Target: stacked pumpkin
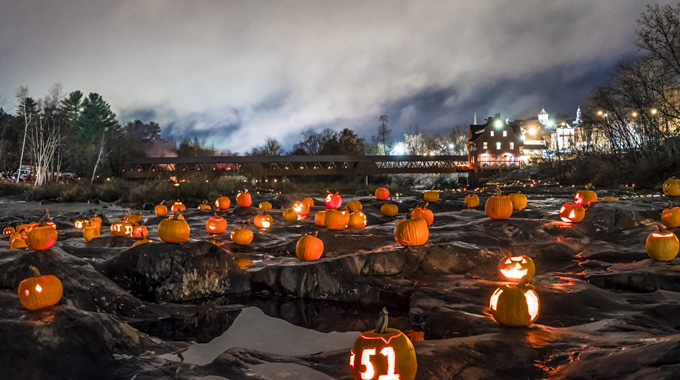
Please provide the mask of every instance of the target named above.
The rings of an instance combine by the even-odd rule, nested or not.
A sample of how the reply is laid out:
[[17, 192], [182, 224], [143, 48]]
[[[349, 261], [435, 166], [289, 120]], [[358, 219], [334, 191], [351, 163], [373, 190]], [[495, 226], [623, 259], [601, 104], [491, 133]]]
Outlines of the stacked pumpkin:
[[101, 219], [95, 214], [92, 218], [88, 219], [76, 220], [74, 223], [75, 228], [80, 229], [82, 232], [84, 241], [89, 241], [100, 236], [101, 224]]
[[493, 318], [500, 324], [508, 326], [527, 326], [536, 321], [538, 317], [540, 309], [540, 301], [534, 287], [530, 283], [535, 273], [535, 267], [533, 262], [529, 257], [524, 255], [516, 256], [508, 255], [500, 261], [497, 269], [499, 274], [502, 279], [511, 283], [498, 288], [493, 293], [489, 302], [489, 309]]
[[358, 200], [353, 200], [348, 202], [346, 206], [346, 210], [349, 214], [349, 219], [347, 227], [349, 229], [362, 229], [366, 227], [367, 221], [366, 215], [363, 212], [363, 206]]
[[583, 220], [585, 216], [585, 212], [586, 208], [597, 202], [598, 198], [594, 191], [585, 189], [587, 190], [581, 190], [577, 192], [574, 198], [574, 202], [565, 203], [560, 209], [560, 219], [565, 222], [570, 223], [577, 223]]

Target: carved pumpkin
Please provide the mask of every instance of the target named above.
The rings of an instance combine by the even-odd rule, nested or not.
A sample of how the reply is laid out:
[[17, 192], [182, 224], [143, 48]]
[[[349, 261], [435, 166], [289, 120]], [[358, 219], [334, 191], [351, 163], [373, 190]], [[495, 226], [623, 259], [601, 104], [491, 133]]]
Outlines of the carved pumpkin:
[[188, 241], [190, 234], [190, 228], [186, 221], [179, 219], [180, 211], [178, 211], [170, 217], [161, 221], [158, 226], [158, 235], [161, 240], [167, 243], [180, 244]]
[[411, 218], [415, 219], [416, 218], [420, 218], [425, 220], [427, 224], [428, 228], [432, 224], [434, 220], [434, 216], [432, 211], [429, 209], [427, 209], [428, 202], [424, 206], [415, 208], [411, 212]]
[[41, 218], [41, 222], [30, 229], [25, 240], [26, 244], [31, 248], [37, 250], [46, 250], [52, 247], [56, 242], [58, 238], [58, 233], [53, 223], [49, 225], [49, 213], [46, 209], [46, 214]]
[[261, 202], [258, 207], [263, 210], [271, 210], [272, 208], [272, 204], [269, 202]]
[[314, 202], [313, 198], [309, 197], [307, 197], [303, 199], [303, 202], [307, 204], [310, 209], [314, 206]]
[[535, 266], [533, 260], [527, 256], [523, 255], [519, 256], [509, 256], [505, 257], [499, 262], [498, 269], [499, 275], [506, 281], [513, 281], [517, 282], [525, 278], [527, 280], [531, 280], [535, 273]]
[[130, 223], [120, 220], [122, 221], [117, 221], [111, 224], [110, 229], [111, 233], [115, 236], [132, 236], [133, 228], [133, 227]]
[[380, 210], [383, 215], [385, 216], [392, 217], [396, 216], [398, 213], [398, 208], [396, 204], [386, 204], [382, 205]]
[[288, 209], [284, 211], [282, 216], [283, 216], [284, 221], [287, 222], [297, 221], [298, 219], [298, 215], [294, 209]]
[[209, 218], [206, 222], [205, 226], [208, 233], [213, 234], [221, 234], [226, 230], [227, 226], [227, 221], [223, 218], [215, 214], [215, 215]]
[[349, 223], [350, 217], [349, 213], [343, 211], [339, 211], [334, 209], [330, 209], [325, 212], [324, 224], [328, 229], [333, 230], [342, 230], [347, 227]]
[[246, 268], [254, 263], [253, 260], [245, 258], [235, 258], [234, 260], [237, 265], [242, 269], [246, 269]]
[[97, 227], [98, 230], [101, 230], [102, 219], [95, 214], [89, 221], [89, 226], [93, 226]]
[[18, 289], [18, 295], [21, 305], [31, 311], [42, 309], [57, 304], [60, 300], [63, 293], [63, 289], [61, 281], [56, 277], [52, 275], [42, 275], [36, 267], [30, 266], [31, 271], [33, 272], [35, 277], [29, 277], [20, 282]]
[[509, 198], [506, 196], [501, 195], [501, 189], [496, 189], [496, 195], [490, 197], [487, 201], [485, 205], [485, 211], [487, 215], [492, 219], [508, 219], [512, 214], [513, 209], [513, 205]]
[[464, 200], [465, 203], [468, 208], [474, 208], [478, 206], [479, 206], [480, 202], [478, 196], [475, 194], [469, 194], [471, 195], [466, 196]]
[[294, 211], [297, 215], [304, 216], [308, 215], [309, 213], [309, 208], [308, 204], [303, 201], [295, 201], [292, 207]]
[[230, 237], [233, 242], [240, 245], [247, 245], [251, 243], [254, 237], [253, 232], [244, 226], [243, 227], [232, 230]]
[[403, 246], [417, 246], [425, 244], [429, 238], [429, 230], [426, 221], [420, 218], [415, 219], [407, 219], [399, 221], [394, 228], [394, 236], [397, 243]]
[[267, 214], [261, 214], [255, 216], [254, 221], [255, 226], [259, 228], [267, 229], [271, 227], [273, 223], [273, 219], [271, 215]]
[[349, 229], [362, 229], [366, 227], [367, 220], [365, 214], [361, 211], [356, 211], [352, 213], [351, 212], [349, 221], [348, 226]]
[[661, 216], [661, 220], [664, 226], [668, 228], [675, 228], [680, 227], [680, 208], [664, 209]]
[[536, 321], [538, 317], [540, 309], [540, 301], [536, 292], [531, 285], [521, 283], [517, 285], [507, 285], [496, 289], [490, 299], [490, 310], [493, 317], [498, 323], [507, 326], [527, 326]]
[[152, 242], [152, 241], [148, 239], [146, 232], [142, 237], [142, 239], [138, 240], [133, 243], [133, 246], [136, 246]]
[[341, 196], [339, 196], [337, 192], [334, 194], [329, 193], [326, 198], [326, 204], [327, 208], [332, 209], [336, 209], [340, 207], [342, 203], [342, 199]]
[[225, 210], [229, 209], [230, 205], [230, 201], [229, 197], [221, 196], [217, 198], [215, 202], [215, 206], [217, 210]]
[[320, 211], [315, 214], [315, 224], [319, 226], [325, 226], [325, 217], [326, 211]]
[[241, 207], [250, 207], [252, 204], [252, 199], [251, 195], [247, 191], [243, 192], [239, 192], [236, 198], [236, 200], [237, 204]]
[[663, 191], [664, 195], [673, 197], [680, 196], [680, 180], [674, 177], [667, 179], [663, 184]]
[[527, 199], [525, 195], [518, 192], [519, 193], [513, 193], [509, 194], [508, 198], [509, 198], [513, 206], [514, 211], [515, 210], [520, 210], [524, 209], [527, 205]]
[[324, 244], [320, 239], [316, 237], [319, 232], [315, 232], [314, 235], [305, 235], [301, 237], [298, 241], [296, 245], [296, 255], [298, 259], [304, 261], [313, 260], [317, 260], [322, 256], [324, 248]]
[[128, 214], [130, 215], [126, 215], [123, 220], [129, 223], [133, 226], [136, 226], [141, 224], [141, 219], [142, 217], [140, 213], [140, 215], [132, 214]]
[[347, 203], [346, 208], [348, 211], [352, 213], [357, 211], [361, 211], [363, 210], [363, 206], [362, 205], [359, 201], [355, 200], [351, 200], [351, 201]]
[[584, 206], [586, 208], [597, 202], [598, 200], [597, 196], [595, 192], [591, 190], [581, 190], [576, 193], [574, 203]]
[[20, 224], [16, 226], [15, 231], [16, 232], [21, 232], [22, 230], [26, 230], [29, 226], [28, 224]]
[[89, 220], [75, 220], [74, 224], [74, 228], [81, 230], [86, 226], [89, 224]]
[[82, 232], [83, 236], [83, 239], [88, 242], [93, 239], [96, 238], [100, 237], [100, 229], [95, 226], [88, 226], [83, 228]]
[[414, 380], [417, 370], [417, 363], [416, 354], [411, 340], [400, 330], [388, 328], [388, 313], [384, 307], [376, 324], [375, 330], [363, 332], [355, 342], [350, 352], [350, 357], [349, 361], [350, 369], [355, 380]]
[[179, 211], [185, 211], [186, 209], [186, 207], [179, 199], [171, 206], [170, 213], [174, 215], [175, 214]]
[[389, 198], [390, 193], [388, 189], [382, 187], [378, 187], [375, 191], [375, 195], [376, 199], [381, 200], [385, 200]]
[[677, 255], [680, 248], [680, 242], [674, 233], [660, 229], [660, 231], [651, 233], [646, 240], [646, 250], [649, 257], [657, 261], [669, 261], [674, 259]]
[[3, 236], [9, 237], [10, 236], [15, 232], [15, 228], [10, 226], [11, 227], [5, 227], [3, 230]]
[[140, 225], [133, 226], [133, 227], [131, 236], [135, 238], [141, 238], [144, 236], [148, 235], [148, 230], [146, 226]]
[[162, 216], [166, 216], [168, 212], [168, 209], [166, 205], [165, 204], [165, 200], [164, 200], [158, 205], [156, 205], [154, 211], [156, 216], [160, 217]]
[[434, 203], [438, 201], [439, 199], [439, 191], [436, 191], [432, 189], [424, 192], [423, 196], [425, 201], [426, 202], [430, 203]]
[[585, 216], [585, 211], [584, 207], [578, 204], [574, 203], [565, 203], [560, 210], [560, 217], [562, 221], [569, 223], [576, 223], [582, 221]]

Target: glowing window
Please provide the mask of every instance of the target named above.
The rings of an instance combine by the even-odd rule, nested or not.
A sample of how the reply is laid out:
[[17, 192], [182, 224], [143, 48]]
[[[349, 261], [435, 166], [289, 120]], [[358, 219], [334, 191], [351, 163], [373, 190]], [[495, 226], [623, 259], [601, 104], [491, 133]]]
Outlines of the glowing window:
[[507, 137], [507, 130], [504, 130], [503, 133], [503, 137]]
[[483, 142], [483, 149], [488, 149], [488, 144], [487, 142]]
[[493, 137], [494, 137], [494, 131], [490, 131], [490, 136]]
[[499, 150], [501, 149], [501, 142], [496, 142], [496, 149]]
[[514, 142], [510, 142], [509, 145], [511, 150], [515, 149], [514, 148]]

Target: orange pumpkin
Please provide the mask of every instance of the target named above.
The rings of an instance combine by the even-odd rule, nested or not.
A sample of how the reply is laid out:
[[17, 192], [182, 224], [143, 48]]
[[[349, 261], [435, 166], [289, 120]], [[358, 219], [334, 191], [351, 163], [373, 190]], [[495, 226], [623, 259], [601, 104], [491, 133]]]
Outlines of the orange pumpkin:
[[342, 199], [341, 196], [339, 196], [337, 192], [334, 194], [329, 193], [326, 198], [326, 204], [327, 208], [332, 209], [336, 209], [340, 207], [342, 203]]
[[186, 206], [178, 199], [171, 207], [170, 211], [173, 215], [177, 213], [179, 211], [184, 211], [186, 210]]
[[170, 217], [161, 221], [158, 226], [158, 235], [161, 240], [167, 243], [180, 244], [188, 241], [190, 234], [190, 228], [186, 221], [179, 219], [180, 211], [178, 211]]
[[234, 260], [237, 265], [242, 269], [246, 269], [249, 266], [253, 264], [253, 260], [245, 258], [235, 258]]
[[25, 240], [19, 236], [15, 238], [10, 240], [10, 249], [24, 248], [28, 248], [28, 246], [25, 241]]
[[259, 214], [261, 215], [256, 215], [254, 219], [254, 223], [256, 227], [266, 229], [270, 228], [273, 224], [273, 219], [271, 215], [267, 214]]
[[284, 221], [287, 222], [297, 221], [298, 219], [298, 215], [294, 209], [288, 209], [284, 211], [282, 216], [283, 216]]
[[375, 195], [376, 199], [381, 200], [385, 200], [389, 198], [390, 193], [388, 189], [387, 188], [379, 187], [375, 190]]
[[478, 206], [479, 206], [480, 202], [478, 196], [475, 194], [469, 194], [471, 195], [466, 196], [464, 200], [465, 203], [468, 208], [474, 208]]
[[330, 209], [325, 212], [324, 224], [328, 229], [333, 230], [342, 230], [346, 228], [349, 223], [350, 218], [349, 213], [343, 211], [339, 211], [334, 209]]
[[237, 204], [241, 207], [250, 207], [252, 204], [252, 199], [251, 195], [247, 191], [243, 192], [239, 192], [236, 198], [236, 200]]
[[75, 220], [74, 224], [74, 228], [81, 230], [86, 226], [89, 225], [89, 220]]
[[31, 271], [33, 272], [35, 277], [29, 277], [20, 282], [18, 289], [18, 295], [21, 305], [31, 311], [45, 308], [57, 304], [62, 297], [63, 289], [61, 281], [56, 277], [52, 275], [42, 275], [36, 267], [30, 266]]
[[39, 225], [35, 226], [29, 231], [26, 239], [25, 240], [26, 244], [31, 248], [37, 250], [46, 250], [52, 247], [56, 242], [58, 238], [58, 233], [56, 229], [51, 225], [47, 225], [46, 222], [41, 222]]
[[677, 255], [680, 248], [680, 242], [674, 233], [659, 228], [660, 231], [651, 233], [646, 240], [646, 251], [649, 257], [657, 261], [669, 261], [674, 259]]
[[215, 203], [216, 209], [221, 210], [225, 210], [229, 209], [230, 205], [230, 201], [229, 197], [221, 196], [216, 199]]
[[362, 229], [366, 227], [367, 221], [366, 215], [361, 211], [356, 211], [352, 213], [351, 212], [348, 225], [348, 229]]
[[416, 208], [411, 211], [411, 218], [415, 219], [416, 218], [421, 218], [425, 220], [427, 224], [428, 228], [432, 224], [434, 220], [434, 216], [432, 211], [429, 209], [427, 209], [428, 202], [422, 207], [418, 207]]
[[223, 218], [215, 214], [215, 215], [209, 218], [206, 222], [205, 226], [208, 233], [213, 234], [221, 234], [226, 230], [227, 226], [227, 221]]
[[296, 245], [296, 255], [298, 259], [304, 261], [313, 260], [317, 260], [322, 256], [324, 248], [324, 244], [320, 239], [316, 237], [318, 233], [317, 231], [313, 236], [311, 235], [305, 235], [301, 237], [298, 241]]
[[309, 197], [307, 197], [303, 199], [303, 202], [307, 204], [310, 209], [314, 206], [314, 202], [313, 198]]
[[325, 226], [325, 217], [326, 211], [320, 211], [315, 214], [315, 224], [319, 226]]
[[207, 200], [206, 199], [203, 203], [199, 204], [197, 208], [200, 210], [211, 210], [211, 206], [209, 205]]
[[382, 205], [380, 210], [383, 215], [385, 216], [392, 217], [396, 216], [398, 213], [398, 208], [396, 204], [386, 204]]
[[429, 238], [429, 230], [426, 221], [420, 218], [415, 219], [407, 219], [399, 221], [394, 228], [394, 236], [397, 243], [403, 246], [417, 246], [425, 244]]
[[11, 227], [5, 227], [3, 230], [3, 236], [9, 237], [10, 236], [15, 232], [15, 228], [10, 226]]
[[432, 189], [431, 190], [425, 191], [423, 197], [424, 195], [424, 200], [429, 203], [434, 203], [438, 201], [439, 199], [439, 192]]
[[574, 200], [575, 199], [574, 203], [584, 206], [586, 208], [597, 202], [598, 198], [595, 192], [591, 190], [581, 190], [576, 193]]
[[111, 233], [115, 236], [132, 236], [133, 228], [133, 227], [130, 223], [123, 221], [117, 221], [113, 223], [112, 223], [110, 227], [110, 229]]
[[680, 180], [674, 177], [667, 179], [663, 184], [663, 188], [662, 188], [664, 195], [672, 197], [680, 196]]
[[243, 227], [232, 230], [230, 237], [233, 242], [240, 245], [247, 245], [251, 243], [254, 237], [253, 232], [244, 226]]
[[346, 209], [350, 212], [352, 213], [357, 211], [361, 211], [363, 210], [363, 206], [362, 205], [359, 201], [355, 200], [352, 200], [346, 204]]
[[292, 207], [296, 214], [301, 216], [305, 216], [309, 214], [309, 208], [308, 204], [303, 201], [295, 201]]
[[96, 238], [100, 237], [100, 229], [95, 226], [88, 226], [83, 228], [82, 232], [83, 236], [83, 239], [88, 242], [93, 239]]
[[562, 221], [569, 223], [576, 223], [582, 221], [585, 216], [585, 211], [584, 207], [578, 204], [574, 203], [565, 203], [560, 210], [560, 217]]
[[133, 227], [131, 236], [135, 238], [141, 238], [144, 236], [148, 235], [148, 230], [146, 226], [140, 225], [133, 226]]
[[101, 229], [102, 219], [95, 214], [89, 221], [89, 226], [94, 226], [99, 230]]
[[269, 202], [261, 202], [258, 207], [263, 210], [271, 210], [272, 208], [272, 204]]
[[166, 205], [165, 204], [165, 200], [164, 200], [158, 205], [156, 205], [154, 211], [156, 216], [160, 217], [161, 216], [166, 216], [168, 212], [168, 209]]
[[138, 240], [133, 243], [133, 246], [136, 246], [152, 242], [152, 241], [147, 238], [147, 234], [144, 234], [142, 237], [142, 239]]
[[141, 222], [141, 213], [140, 215], [132, 214], [128, 214], [130, 215], [126, 215], [123, 220], [129, 223], [133, 226], [136, 226], [140, 224]]
[[508, 197], [510, 200], [513, 206], [514, 211], [515, 210], [520, 210], [524, 209], [527, 205], [527, 199], [525, 195], [519, 192], [517, 193], [511, 193]]
[[540, 301], [536, 292], [532, 286], [524, 283], [516, 285], [507, 285], [496, 289], [490, 299], [490, 310], [493, 317], [498, 323], [507, 326], [527, 326], [536, 321], [538, 317], [540, 309]]
[[668, 228], [675, 228], [680, 227], [680, 208], [676, 207], [669, 209], [664, 209], [661, 216], [661, 220], [664, 226]]
[[506, 196], [501, 195], [501, 190], [497, 188], [496, 195], [490, 197], [487, 201], [485, 205], [485, 211], [487, 215], [492, 219], [508, 219], [512, 214], [513, 209], [513, 205], [509, 198]]
[[535, 273], [535, 265], [532, 259], [524, 255], [519, 256], [505, 256], [499, 263], [498, 268], [498, 272], [501, 277], [502, 278], [507, 281], [519, 281], [525, 278], [528, 280], [532, 279]]

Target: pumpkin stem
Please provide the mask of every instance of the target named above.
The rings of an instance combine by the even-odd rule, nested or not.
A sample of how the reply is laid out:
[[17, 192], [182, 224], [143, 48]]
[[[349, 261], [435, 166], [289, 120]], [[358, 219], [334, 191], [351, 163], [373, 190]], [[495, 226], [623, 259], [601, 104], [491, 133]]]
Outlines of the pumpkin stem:
[[160, 204], [160, 205], [164, 205], [166, 201], [167, 200], [162, 200]]
[[667, 232], [665, 230], [665, 228], [662, 224], [658, 224], [657, 226], [659, 230], [659, 232], [663, 233]]
[[175, 212], [170, 219], [177, 220], [178, 220], [178, 218], [181, 214], [181, 210], [179, 209], [175, 211]]
[[501, 197], [501, 190], [499, 186], [496, 190], [496, 195], [497, 197]]
[[35, 277], [40, 277], [41, 275], [40, 271], [34, 266], [32, 265], [30, 265], [29, 268], [34, 274]]
[[430, 190], [431, 191], [433, 191], [435, 187], [435, 185], [433, 185]]
[[376, 322], [376, 327], [374, 331], [379, 334], [384, 334], [388, 326], [388, 312], [386, 308], [387, 307], [383, 307], [379, 316]]
[[38, 220], [39, 224], [41, 227], [45, 225], [47, 221], [49, 221], [51, 220], [49, 212], [49, 211], [46, 207], [45, 212], [45, 214]]

